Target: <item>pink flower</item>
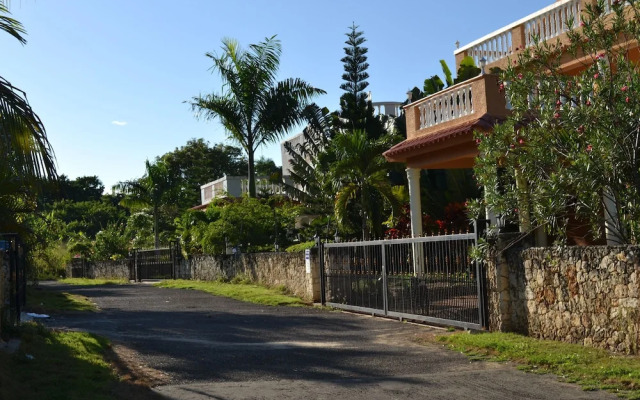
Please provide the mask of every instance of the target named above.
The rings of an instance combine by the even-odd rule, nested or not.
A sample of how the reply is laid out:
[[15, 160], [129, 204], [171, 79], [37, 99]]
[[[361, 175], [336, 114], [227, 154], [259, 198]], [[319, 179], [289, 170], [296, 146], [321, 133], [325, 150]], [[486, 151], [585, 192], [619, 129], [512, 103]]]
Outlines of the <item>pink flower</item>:
[[585, 129], [584, 125], [580, 125], [577, 129], [577, 130], [580, 134], [584, 133]]
[[523, 76], [520, 72], [517, 77], [519, 78], [517, 79], [523, 79]]
[[621, 90], [621, 91], [626, 92], [628, 89], [628, 85], [627, 87], [626, 85], [622, 87]]
[[561, 106], [562, 104], [563, 103], [559, 100], [557, 100], [556, 104], [557, 106]]
[[483, 141], [482, 140], [478, 138], [478, 139], [475, 140], [476, 144], [480, 145], [479, 144]]
[[630, 102], [630, 98], [628, 97], [626, 97], [625, 100], [626, 103], [629, 103]]
[[585, 24], [582, 20], [580, 23], [581, 28], [582, 27], [586, 26], [585, 25]]
[[499, 90], [501, 93], [504, 89], [504, 85], [502, 82], [499, 86]]
[[510, 147], [510, 149], [515, 149], [515, 145], [513, 144], [511, 144]]
[[591, 106], [592, 104], [590, 100], [587, 100], [586, 103], [587, 106]]
[[593, 149], [593, 148], [591, 144], [589, 144], [588, 146], [587, 144], [586, 150], [587, 152], [591, 152]]
[[559, 119], [561, 115], [559, 113], [555, 113], [554, 116], [555, 119]]
[[524, 143], [524, 140], [523, 139], [519, 139], [518, 143], [521, 145], [525, 144]]
[[598, 79], [600, 76], [600, 74], [598, 73], [596, 73], [593, 75], [594, 79]]

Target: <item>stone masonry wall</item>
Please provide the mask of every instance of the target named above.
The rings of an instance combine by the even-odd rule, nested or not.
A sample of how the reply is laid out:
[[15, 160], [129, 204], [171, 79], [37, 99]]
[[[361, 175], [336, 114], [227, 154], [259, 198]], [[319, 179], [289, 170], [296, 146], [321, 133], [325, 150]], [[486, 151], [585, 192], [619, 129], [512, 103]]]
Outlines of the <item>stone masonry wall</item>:
[[535, 337], [577, 343], [624, 353], [638, 354], [640, 327], [640, 247], [621, 247], [591, 246], [590, 247], [536, 248], [507, 252], [510, 306], [507, 310], [509, 326], [501, 330], [513, 330]]
[[118, 260], [116, 261], [95, 261], [91, 263], [88, 269], [88, 278], [117, 279], [124, 279], [128, 280], [130, 276], [129, 260]]
[[231, 279], [237, 276], [246, 276], [255, 282], [274, 287], [279, 286], [284, 286], [292, 293], [307, 300], [318, 301], [320, 296], [319, 291], [319, 268], [317, 264], [317, 257], [311, 257], [311, 272], [307, 273], [305, 265], [305, 257], [304, 252], [299, 253], [254, 253], [237, 255], [205, 255], [195, 256], [188, 260], [183, 260], [176, 274], [177, 279], [185, 279], [206, 280]]

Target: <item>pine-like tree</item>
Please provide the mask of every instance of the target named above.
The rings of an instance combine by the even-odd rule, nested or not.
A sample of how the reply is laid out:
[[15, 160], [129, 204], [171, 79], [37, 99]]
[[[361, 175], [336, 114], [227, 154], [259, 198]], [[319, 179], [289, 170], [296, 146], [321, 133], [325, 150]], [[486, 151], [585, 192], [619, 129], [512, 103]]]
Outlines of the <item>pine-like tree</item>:
[[366, 42], [362, 31], [358, 31], [358, 27], [354, 24], [350, 28], [350, 32], [346, 34], [347, 38], [344, 49], [345, 55], [341, 60], [344, 65], [344, 72], [342, 76], [344, 83], [339, 87], [346, 92], [340, 98], [341, 110], [339, 114], [340, 119], [334, 123], [339, 128], [350, 130], [364, 130], [370, 138], [376, 139], [385, 133], [384, 126], [380, 119], [375, 117], [372, 105], [365, 90], [369, 84], [366, 79], [370, 76], [367, 72], [368, 67], [367, 58], [368, 47], [361, 46]]

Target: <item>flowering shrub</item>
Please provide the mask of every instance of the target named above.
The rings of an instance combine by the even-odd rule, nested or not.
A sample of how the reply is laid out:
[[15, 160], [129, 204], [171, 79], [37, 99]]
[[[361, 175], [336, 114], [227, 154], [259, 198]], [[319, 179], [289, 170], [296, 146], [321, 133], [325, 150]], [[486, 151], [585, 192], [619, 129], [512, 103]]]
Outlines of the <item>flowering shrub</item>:
[[[476, 161], [475, 173], [479, 184], [486, 188], [485, 199], [474, 202], [474, 211], [479, 212], [484, 202], [495, 211], [531, 229], [542, 226], [561, 239], [565, 238], [568, 222], [575, 218], [589, 223], [593, 237], [602, 237], [606, 209], [602, 203], [605, 196], [618, 204], [615, 217], [621, 222], [613, 231], [621, 243], [637, 243], [640, 232], [640, 82], [640, 70], [637, 62], [629, 59], [629, 46], [636, 47], [640, 36], [640, 7], [637, 1], [614, 3], [612, 14], [605, 15], [602, 2], [587, 7], [582, 16], [582, 27], [569, 32], [570, 44], [540, 42], [520, 52], [503, 74], [504, 90], [512, 106], [512, 115], [490, 134], [475, 133], [481, 156]], [[581, 64], [582, 71], [568, 74], [560, 69], [562, 54], [569, 54]]]

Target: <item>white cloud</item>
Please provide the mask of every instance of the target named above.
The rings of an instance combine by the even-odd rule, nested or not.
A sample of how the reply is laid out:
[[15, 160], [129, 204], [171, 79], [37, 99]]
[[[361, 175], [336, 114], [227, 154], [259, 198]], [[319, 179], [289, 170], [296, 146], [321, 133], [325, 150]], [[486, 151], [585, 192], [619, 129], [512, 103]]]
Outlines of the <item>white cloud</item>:
[[121, 121], [115, 120], [111, 122], [111, 124], [119, 126], [123, 126], [128, 124], [127, 123], [126, 121]]

